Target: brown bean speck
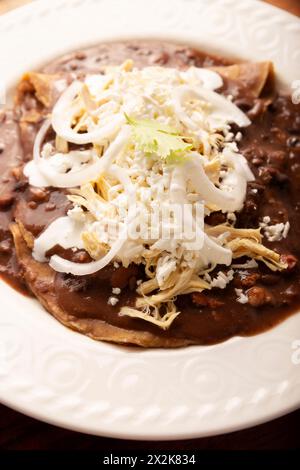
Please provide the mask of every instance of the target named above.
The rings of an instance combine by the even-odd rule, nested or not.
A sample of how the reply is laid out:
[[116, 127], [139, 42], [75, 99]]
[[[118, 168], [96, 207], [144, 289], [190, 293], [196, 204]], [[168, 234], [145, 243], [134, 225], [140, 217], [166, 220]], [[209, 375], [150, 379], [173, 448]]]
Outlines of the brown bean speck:
[[41, 202], [45, 200], [47, 196], [47, 190], [39, 188], [33, 187], [31, 187], [29, 191], [30, 196], [33, 201], [37, 202]]
[[254, 307], [259, 307], [272, 302], [272, 298], [269, 292], [265, 288], [261, 287], [253, 287], [247, 291], [248, 301], [249, 304]]
[[53, 203], [48, 203], [45, 205], [45, 209], [47, 213], [48, 212], [52, 211], [56, 209], [56, 205]]
[[37, 208], [37, 203], [35, 201], [31, 201], [29, 202], [28, 203], [28, 207], [33, 210]]

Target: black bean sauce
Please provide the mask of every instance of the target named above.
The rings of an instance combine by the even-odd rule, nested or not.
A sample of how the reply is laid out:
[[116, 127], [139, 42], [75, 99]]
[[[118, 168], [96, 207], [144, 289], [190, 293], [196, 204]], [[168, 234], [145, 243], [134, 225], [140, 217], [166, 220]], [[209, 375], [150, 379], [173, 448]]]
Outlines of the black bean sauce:
[[[241, 130], [243, 137], [240, 147], [256, 177], [255, 182], [249, 183], [245, 205], [238, 217], [237, 226], [245, 228], [256, 227], [265, 215], [271, 217], [272, 223], [290, 221], [291, 227], [287, 238], [277, 242], [268, 242], [265, 238], [263, 243], [283, 255], [289, 266], [286, 271], [274, 273], [260, 263], [258, 268], [237, 272], [232, 283], [224, 290], [213, 290], [206, 294], [195, 294], [179, 297], [176, 304], [182, 312], [168, 331], [163, 331], [141, 320], [118, 316], [118, 310], [124, 305], [134, 305], [136, 281], [144, 276], [141, 268], [133, 265], [127, 269], [110, 266], [92, 276], [77, 277], [69, 275], [56, 274], [55, 288], [58, 303], [65, 311], [78, 317], [100, 319], [117, 326], [133, 330], [146, 330], [165, 337], [187, 338], [196, 343], [203, 344], [217, 343], [235, 335], [247, 336], [269, 329], [300, 308], [300, 280], [298, 259], [300, 255], [300, 106], [293, 105], [289, 97], [276, 96], [266, 105], [264, 101], [247, 95], [247, 90], [232, 88], [228, 80], [222, 92], [232, 94], [235, 101], [251, 118], [253, 125]], [[0, 174], [5, 175], [10, 164], [14, 167], [14, 176], [10, 171], [2, 185], [6, 189], [0, 192], [0, 272], [8, 278], [22, 282], [22, 276], [18, 268], [9, 228], [10, 222], [15, 219], [21, 221], [26, 229], [36, 237], [52, 220], [66, 213], [69, 207], [65, 191], [54, 189], [38, 190], [31, 188], [18, 171], [24, 150], [26, 155], [24, 159], [30, 158], [34, 138], [38, 126], [33, 125], [24, 132], [20, 141], [17, 119], [9, 117], [0, 119]], [[181, 68], [191, 66], [231, 65], [230, 60], [205, 54], [192, 48], [165, 43], [144, 41], [106, 44], [67, 55], [46, 66], [43, 73], [63, 73], [68, 80], [90, 73], [100, 73], [104, 65], [122, 63], [125, 59], [132, 58], [137, 66], [160, 65]], [[63, 253], [61, 247], [55, 247], [52, 251], [82, 263], [90, 260], [84, 253], [70, 250]], [[122, 287], [119, 303], [114, 308], [106, 303], [113, 287]], [[247, 291], [248, 303], [238, 303], [235, 288]], [[222, 223], [222, 214], [215, 213], [210, 216], [209, 224]], [[7, 139], [8, 127], [13, 137]], [[32, 100], [30, 106], [34, 108], [36, 100]]]

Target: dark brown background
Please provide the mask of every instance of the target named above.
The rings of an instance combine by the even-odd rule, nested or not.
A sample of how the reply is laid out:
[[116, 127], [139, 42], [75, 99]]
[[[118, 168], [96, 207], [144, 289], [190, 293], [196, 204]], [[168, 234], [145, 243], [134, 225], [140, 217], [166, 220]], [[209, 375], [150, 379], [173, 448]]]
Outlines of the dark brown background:
[[[27, 417], [8, 408], [0, 405], [0, 449], [5, 450], [69, 450], [73, 449], [113, 451], [120, 450], [163, 450], [228, 449], [232, 450], [275, 449], [291, 449], [300, 448], [300, 410], [281, 418], [257, 427], [234, 433], [209, 438], [172, 442], [157, 442], [153, 443], [112, 439], [95, 437], [61, 429]], [[300, 0], [269, 0], [269, 2], [300, 16]], [[0, 0], [0, 14], [10, 9], [31, 1], [32, 0]]]

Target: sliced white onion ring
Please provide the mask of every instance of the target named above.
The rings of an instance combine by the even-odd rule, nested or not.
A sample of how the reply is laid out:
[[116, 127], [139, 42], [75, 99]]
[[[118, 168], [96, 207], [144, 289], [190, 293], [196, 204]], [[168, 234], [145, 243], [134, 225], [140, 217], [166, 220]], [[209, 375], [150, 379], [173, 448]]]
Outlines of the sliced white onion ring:
[[224, 96], [211, 90], [203, 88], [197, 87], [197, 89], [184, 85], [182, 85], [175, 90], [173, 94], [173, 99], [175, 111], [182, 122], [188, 127], [191, 127], [194, 131], [197, 127], [197, 126], [184, 110], [183, 105], [184, 100], [196, 98], [208, 102], [212, 107], [212, 111], [209, 116], [215, 120], [222, 119], [223, 122], [233, 122], [241, 127], [245, 127], [251, 124], [251, 122], [247, 116], [235, 105]]
[[73, 220], [69, 216], [60, 217], [52, 222], [41, 234], [34, 242], [34, 248], [32, 254], [35, 259], [40, 262], [46, 262], [46, 253], [57, 244], [59, 238], [59, 244], [61, 247], [66, 249], [74, 247], [81, 249], [85, 248], [84, 247], [81, 237], [82, 228], [82, 224]]
[[[36, 167], [39, 171], [44, 180], [49, 183], [45, 185], [41, 184], [41, 186], [51, 186], [63, 188], [70, 188], [78, 186], [93, 179], [105, 171], [114, 159], [123, 151], [129, 140], [131, 133], [129, 126], [125, 125], [116, 138], [110, 145], [102, 157], [97, 159], [93, 164], [85, 164], [82, 169], [74, 171], [70, 171], [64, 174], [57, 172], [51, 165], [51, 156], [48, 161], [40, 156], [41, 146], [51, 125], [50, 120], [46, 120], [37, 135], [34, 146], [34, 160], [35, 168], [32, 167], [32, 163], [28, 164], [25, 169], [25, 174], [30, 178], [32, 174], [33, 178], [33, 184], [36, 179]], [[40, 182], [43, 183], [42, 178]]]
[[129, 208], [127, 216], [124, 222], [124, 226], [118, 238], [106, 255], [99, 260], [88, 263], [75, 263], [67, 260], [57, 255], [52, 256], [49, 263], [52, 268], [57, 271], [60, 272], [70, 273], [74, 275], [80, 276], [92, 274], [102, 269], [110, 263], [118, 254], [127, 240], [128, 236], [129, 227], [136, 215], [135, 193], [134, 188], [129, 177], [124, 169], [113, 164], [107, 172], [118, 178], [123, 185], [124, 189], [128, 196], [128, 206]]
[[223, 84], [223, 79], [219, 74], [214, 71], [210, 70], [206, 68], [201, 68], [193, 66], [181, 73], [184, 79], [192, 85], [197, 87], [198, 86], [203, 87], [210, 90], [214, 90], [220, 88]]
[[81, 107], [80, 103], [73, 102], [74, 100], [84, 85], [84, 84], [78, 81], [74, 81], [70, 86], [61, 96], [54, 107], [52, 114], [52, 125], [57, 135], [72, 143], [78, 144], [99, 143], [99, 144], [115, 136], [121, 126], [125, 122], [125, 118], [123, 115], [119, 114], [112, 116], [109, 123], [98, 127], [96, 130], [82, 134], [78, 133], [71, 128], [72, 121], [75, 115], [80, 111]]
[[[206, 235], [203, 230], [204, 227], [197, 226], [197, 249], [201, 250], [199, 255], [204, 265], [213, 264], [221, 264], [230, 265], [232, 260], [232, 254], [231, 250], [225, 248], [218, 244], [211, 238]], [[181, 167], [176, 167], [173, 171], [170, 188], [170, 195], [171, 201], [176, 203], [185, 204], [186, 200], [186, 179], [188, 179], [189, 172], [184, 171]], [[191, 224], [191, 218], [194, 227], [196, 223], [190, 211], [185, 222]], [[200, 165], [195, 168], [192, 173], [196, 175], [199, 170], [199, 166], [202, 168], [201, 162], [199, 161]], [[189, 162], [187, 162], [185, 166], [189, 167]], [[185, 206], [189, 209], [189, 205]], [[201, 233], [202, 237], [198, 237]], [[201, 192], [198, 187], [198, 192]]]
[[195, 191], [201, 195], [204, 201], [215, 205], [221, 209], [219, 210], [234, 212], [239, 210], [242, 208], [246, 193], [247, 181], [250, 181], [253, 177], [251, 171], [247, 176], [244, 172], [244, 168], [241, 167], [241, 161], [239, 157], [244, 158], [238, 154], [235, 155], [229, 160], [235, 169], [235, 171], [228, 170], [227, 175], [224, 179], [223, 183], [230, 187], [230, 189], [219, 189], [213, 184], [206, 174], [203, 167], [201, 159], [198, 154], [191, 153], [191, 159], [186, 163], [185, 170], [188, 178], [191, 182]]

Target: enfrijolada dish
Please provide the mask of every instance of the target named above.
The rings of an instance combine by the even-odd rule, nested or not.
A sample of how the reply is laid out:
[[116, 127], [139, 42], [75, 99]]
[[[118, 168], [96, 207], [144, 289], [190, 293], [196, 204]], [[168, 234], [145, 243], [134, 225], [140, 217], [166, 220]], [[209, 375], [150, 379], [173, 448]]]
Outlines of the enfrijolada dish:
[[275, 88], [272, 62], [236, 63], [179, 45], [144, 41], [104, 44], [60, 58], [39, 71], [25, 74], [16, 90], [14, 109], [2, 111], [0, 122], [0, 166], [1, 172], [0, 207], [0, 268], [3, 277], [16, 287], [33, 294], [50, 313], [62, 323], [95, 339], [152, 347], [173, 347], [220, 342], [235, 335], [252, 335], [268, 329], [299, 309], [300, 165], [300, 121], [299, 106], [292, 104], [290, 97], [280, 95]]

